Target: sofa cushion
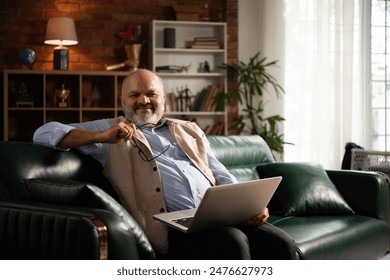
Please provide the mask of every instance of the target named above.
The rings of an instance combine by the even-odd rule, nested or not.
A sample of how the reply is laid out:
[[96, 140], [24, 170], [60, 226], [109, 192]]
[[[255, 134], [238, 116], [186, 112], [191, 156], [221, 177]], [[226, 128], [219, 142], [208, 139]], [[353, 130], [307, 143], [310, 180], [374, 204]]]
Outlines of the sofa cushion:
[[117, 215], [124, 220], [124, 221], [131, 230], [136, 238], [138, 250], [141, 259], [154, 259], [155, 255], [150, 243], [143, 231], [138, 224], [124, 208], [114, 199], [98, 187], [87, 183], [66, 179], [24, 179], [25, 183], [30, 195], [31, 199], [42, 202], [65, 205], [69, 205], [85, 207], [99, 208], [107, 210]]
[[298, 216], [317, 215], [340, 214], [353, 214], [353, 211], [346, 202], [332, 182], [321, 165], [309, 163], [274, 163], [258, 166], [257, 169], [261, 178], [277, 176], [282, 176], [283, 178], [279, 186], [269, 204], [270, 211], [285, 216], [300, 215]]

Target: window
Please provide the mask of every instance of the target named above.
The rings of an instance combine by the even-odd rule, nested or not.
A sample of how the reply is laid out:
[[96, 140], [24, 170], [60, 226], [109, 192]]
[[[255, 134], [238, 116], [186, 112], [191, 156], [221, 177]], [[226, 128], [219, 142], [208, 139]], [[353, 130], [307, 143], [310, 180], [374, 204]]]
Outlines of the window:
[[372, 0], [371, 19], [371, 95], [372, 127], [371, 131], [372, 135], [372, 149], [384, 151], [390, 150], [390, 68], [389, 70], [390, 62], [390, 0]]
[[350, 0], [284, 0], [285, 5], [284, 14], [285, 27], [284, 78], [284, 88], [286, 92], [284, 99], [284, 115], [286, 120], [284, 124], [285, 141], [294, 145], [285, 145], [284, 161], [289, 162], [314, 162], [322, 164], [325, 168], [332, 169], [340, 168], [346, 142], [354, 142], [366, 148], [370, 146], [370, 134], [368, 130], [371, 112], [368, 101], [370, 78], [370, 62], [366, 61], [370, 56], [370, 41], [368, 32], [370, 28], [370, 1]]

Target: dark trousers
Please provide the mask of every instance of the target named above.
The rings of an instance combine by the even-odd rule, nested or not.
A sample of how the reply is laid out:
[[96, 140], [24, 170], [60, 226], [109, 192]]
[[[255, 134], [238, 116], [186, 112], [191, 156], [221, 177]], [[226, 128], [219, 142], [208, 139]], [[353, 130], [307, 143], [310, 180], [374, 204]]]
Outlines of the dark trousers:
[[241, 259], [245, 260], [254, 259], [275, 260], [296, 259], [298, 258], [297, 250], [291, 237], [282, 230], [268, 223], [266, 223], [258, 227], [241, 226], [227, 227], [223, 227], [197, 233], [190, 234], [186, 234], [173, 229], [169, 227], [169, 252], [166, 258], [171, 259], [188, 259], [192, 260], [209, 259], [221, 260], [228, 259], [236, 260]]

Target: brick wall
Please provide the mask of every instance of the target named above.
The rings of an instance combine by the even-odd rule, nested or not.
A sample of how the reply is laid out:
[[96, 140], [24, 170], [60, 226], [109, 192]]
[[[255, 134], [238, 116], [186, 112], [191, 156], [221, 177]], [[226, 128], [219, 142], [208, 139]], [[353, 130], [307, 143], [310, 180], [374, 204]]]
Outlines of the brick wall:
[[[211, 20], [221, 19], [228, 23], [228, 54], [229, 62], [237, 62], [237, 0], [105, 0], [0, 0], [0, 69], [27, 69], [19, 61], [18, 56], [20, 50], [31, 47], [37, 52], [37, 60], [32, 69], [53, 70], [53, 46], [43, 44], [47, 20], [51, 17], [66, 16], [74, 18], [79, 42], [77, 46], [70, 46], [70, 70], [105, 70], [105, 64], [121, 63], [120, 44], [113, 34], [124, 31], [129, 24], [141, 24], [147, 44], [147, 26], [152, 19], [169, 20], [174, 20], [176, 16], [171, 6], [176, 4], [195, 5], [202, 9], [202, 13], [208, 14]], [[148, 67], [147, 48], [145, 44], [142, 53], [141, 67]]]
[[[237, 0], [0, 0], [0, 73], [4, 69], [27, 69], [19, 60], [19, 51], [31, 47], [37, 52], [37, 60], [32, 68], [36, 70], [53, 70], [53, 46], [43, 44], [48, 17], [68, 16], [74, 18], [76, 26], [79, 44], [75, 46], [70, 46], [70, 63], [69, 70], [105, 70], [105, 65], [124, 61], [116, 51], [121, 48], [114, 34], [124, 30], [129, 24], [142, 24], [147, 43], [147, 26], [152, 19], [167, 20], [174, 20], [176, 16], [171, 6], [176, 4], [195, 5], [202, 9], [202, 13], [209, 16], [212, 21], [222, 20], [227, 22], [228, 28], [228, 63], [234, 63], [238, 62], [238, 38], [237, 34], [238, 26], [238, 5]], [[141, 67], [147, 68], [148, 58], [147, 45], [145, 45], [141, 55]], [[229, 124], [237, 115], [237, 107], [233, 106], [228, 109]], [[3, 98], [0, 98], [0, 131], [3, 132]], [[3, 93], [3, 78], [0, 82], [0, 92]], [[3, 133], [0, 133], [0, 140], [3, 140]], [[229, 133], [234, 134], [234, 130]]]

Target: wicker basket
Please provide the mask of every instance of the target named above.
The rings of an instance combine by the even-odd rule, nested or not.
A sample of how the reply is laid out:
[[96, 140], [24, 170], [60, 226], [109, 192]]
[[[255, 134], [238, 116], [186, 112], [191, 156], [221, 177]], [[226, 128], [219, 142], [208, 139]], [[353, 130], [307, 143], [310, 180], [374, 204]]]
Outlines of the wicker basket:
[[[353, 170], [372, 171], [379, 172], [387, 176], [387, 182], [390, 187], [390, 152], [370, 151], [361, 149], [357, 149], [353, 148], [355, 149], [351, 149], [351, 169]], [[390, 226], [390, 206], [388, 212], [389, 213], [388, 218], [388, 223]], [[389, 202], [390, 200], [390, 191], [389, 193]]]
[[351, 170], [374, 171], [381, 172], [385, 174], [390, 178], [390, 152], [372, 151], [360, 149], [351, 149]]

